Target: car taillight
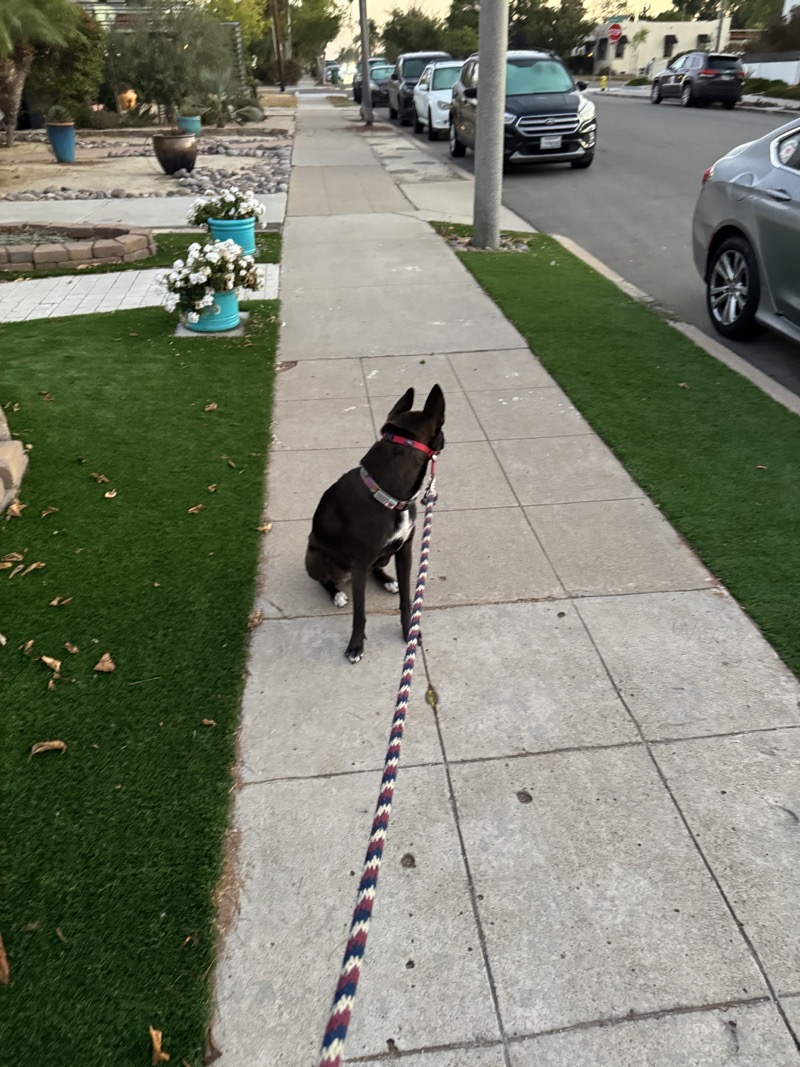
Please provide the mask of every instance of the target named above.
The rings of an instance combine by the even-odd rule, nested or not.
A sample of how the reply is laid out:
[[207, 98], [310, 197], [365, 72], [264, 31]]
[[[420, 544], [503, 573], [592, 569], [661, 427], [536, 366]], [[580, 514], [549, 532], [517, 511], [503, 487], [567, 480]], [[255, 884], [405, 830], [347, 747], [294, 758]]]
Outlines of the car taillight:
[[708, 183], [713, 174], [713, 165], [706, 169], [703, 174], [702, 179], [702, 184]]
[[737, 71], [736, 73], [736, 77], [742, 79], [746, 78], [745, 77], [745, 72], [743, 71]]
[[699, 72], [701, 76], [713, 76], [718, 72], [713, 69], [703, 69]]

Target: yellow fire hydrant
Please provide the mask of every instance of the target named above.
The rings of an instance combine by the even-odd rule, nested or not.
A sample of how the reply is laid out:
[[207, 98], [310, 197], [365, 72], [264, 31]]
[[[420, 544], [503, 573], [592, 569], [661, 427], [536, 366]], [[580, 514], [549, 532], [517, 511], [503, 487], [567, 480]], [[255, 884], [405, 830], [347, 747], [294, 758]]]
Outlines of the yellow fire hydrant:
[[601, 91], [605, 92], [607, 87], [607, 83], [608, 79], [606, 74], [601, 76], [600, 81]]

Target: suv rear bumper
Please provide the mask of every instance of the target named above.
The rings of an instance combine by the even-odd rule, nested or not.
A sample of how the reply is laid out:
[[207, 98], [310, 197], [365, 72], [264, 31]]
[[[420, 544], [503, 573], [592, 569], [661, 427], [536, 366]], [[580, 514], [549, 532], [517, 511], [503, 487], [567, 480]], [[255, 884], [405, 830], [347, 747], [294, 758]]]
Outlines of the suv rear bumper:
[[710, 79], [707, 81], [703, 79], [697, 79], [692, 82], [692, 92], [697, 101], [722, 101], [733, 100], [738, 101], [742, 95], [742, 87], [739, 80], [728, 83]]

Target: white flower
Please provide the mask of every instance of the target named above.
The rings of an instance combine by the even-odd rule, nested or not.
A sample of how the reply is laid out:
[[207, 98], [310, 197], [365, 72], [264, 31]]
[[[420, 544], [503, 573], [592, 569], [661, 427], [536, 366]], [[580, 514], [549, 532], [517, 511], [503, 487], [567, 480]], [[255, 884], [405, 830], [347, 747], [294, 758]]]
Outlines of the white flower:
[[187, 315], [187, 319], [189, 323], [194, 324], [198, 322], [200, 317], [198, 313], [194, 311], [190, 311]]

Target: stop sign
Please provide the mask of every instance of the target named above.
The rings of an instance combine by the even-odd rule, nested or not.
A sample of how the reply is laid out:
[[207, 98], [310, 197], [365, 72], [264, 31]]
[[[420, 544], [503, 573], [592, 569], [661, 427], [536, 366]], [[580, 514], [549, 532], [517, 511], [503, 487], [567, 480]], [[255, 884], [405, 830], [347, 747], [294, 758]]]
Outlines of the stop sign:
[[608, 35], [608, 41], [613, 44], [617, 44], [621, 38], [623, 33], [622, 26], [618, 23], [614, 23], [609, 27], [607, 37]]

